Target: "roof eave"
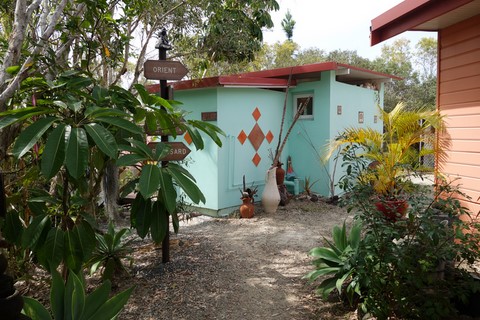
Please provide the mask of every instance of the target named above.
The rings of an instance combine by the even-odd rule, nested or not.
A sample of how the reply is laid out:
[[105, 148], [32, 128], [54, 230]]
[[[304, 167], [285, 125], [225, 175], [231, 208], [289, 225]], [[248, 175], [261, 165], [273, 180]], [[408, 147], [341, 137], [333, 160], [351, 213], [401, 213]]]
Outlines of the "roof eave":
[[[412, 30], [421, 24], [445, 14], [455, 9], [473, 1], [473, 0], [406, 0], [375, 18], [371, 22], [370, 33], [371, 46], [386, 40], [406, 31]], [[435, 29], [423, 30], [426, 31], [438, 31]]]

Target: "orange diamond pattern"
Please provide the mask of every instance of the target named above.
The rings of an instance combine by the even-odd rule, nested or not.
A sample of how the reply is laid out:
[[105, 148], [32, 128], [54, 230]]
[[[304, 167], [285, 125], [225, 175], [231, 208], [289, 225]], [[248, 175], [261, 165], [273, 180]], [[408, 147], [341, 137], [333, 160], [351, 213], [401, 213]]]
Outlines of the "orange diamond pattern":
[[191, 137], [187, 131], [184, 135], [184, 138], [188, 145], [190, 145], [193, 141]]
[[237, 137], [237, 138], [242, 145], [244, 144], [247, 138], [247, 137], [246, 133], [242, 130], [238, 136]]
[[255, 150], [256, 151], [258, 151], [259, 148], [263, 142], [263, 141], [265, 138], [265, 136], [263, 132], [257, 123], [255, 125], [248, 136], [248, 138]]
[[252, 116], [254, 117], [255, 121], [259, 121], [257, 120], [261, 117], [261, 113], [259, 109], [258, 108], [258, 107], [253, 111]]
[[260, 164], [261, 158], [258, 154], [259, 153], [255, 153], [255, 155], [252, 159], [252, 162], [256, 165], [254, 166], [258, 166], [259, 162]]
[[272, 132], [269, 130], [266, 136], [266, 138], [269, 144], [271, 143], [274, 137]]

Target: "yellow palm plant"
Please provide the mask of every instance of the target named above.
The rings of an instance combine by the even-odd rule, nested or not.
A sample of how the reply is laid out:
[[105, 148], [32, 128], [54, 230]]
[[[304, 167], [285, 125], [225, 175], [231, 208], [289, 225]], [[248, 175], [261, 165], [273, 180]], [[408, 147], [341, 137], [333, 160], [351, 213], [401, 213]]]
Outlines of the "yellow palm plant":
[[[349, 127], [330, 144], [329, 158], [337, 149], [350, 144], [356, 144], [362, 147], [361, 156], [371, 161], [367, 175], [359, 178], [364, 181], [368, 180], [373, 186], [375, 192], [389, 198], [393, 198], [401, 192], [404, 186], [403, 179], [407, 168], [413, 168], [419, 156], [430, 154], [436, 154], [438, 158], [443, 156], [444, 146], [439, 144], [436, 140], [436, 134], [444, 128], [443, 116], [437, 111], [423, 109], [411, 110], [407, 109], [403, 103], [398, 103], [392, 111], [387, 112], [379, 107], [380, 118], [383, 122], [384, 128], [383, 133], [371, 128]], [[417, 150], [419, 143], [423, 144], [421, 150]]]

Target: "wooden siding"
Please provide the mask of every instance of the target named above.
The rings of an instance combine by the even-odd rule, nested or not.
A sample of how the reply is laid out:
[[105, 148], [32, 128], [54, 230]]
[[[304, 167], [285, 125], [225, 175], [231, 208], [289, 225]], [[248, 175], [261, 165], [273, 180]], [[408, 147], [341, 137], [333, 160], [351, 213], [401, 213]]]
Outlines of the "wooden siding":
[[453, 179], [461, 178], [455, 182], [459, 184], [463, 192], [470, 196], [472, 200], [464, 200], [464, 204], [476, 215], [480, 209], [480, 15], [474, 17], [439, 31], [439, 62], [438, 109], [446, 116], [447, 134], [451, 140], [451, 144], [447, 153], [446, 161], [439, 166], [440, 171]]

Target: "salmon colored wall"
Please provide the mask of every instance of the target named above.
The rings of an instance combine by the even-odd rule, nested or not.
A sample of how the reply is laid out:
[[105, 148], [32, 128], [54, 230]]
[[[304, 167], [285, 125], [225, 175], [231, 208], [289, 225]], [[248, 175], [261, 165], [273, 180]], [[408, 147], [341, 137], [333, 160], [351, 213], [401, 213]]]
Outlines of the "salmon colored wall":
[[440, 171], [451, 178], [459, 177], [458, 183], [464, 192], [473, 198], [469, 201], [465, 200], [464, 203], [474, 215], [480, 212], [480, 26], [480, 14], [469, 19], [439, 31], [438, 38], [439, 43], [438, 108], [446, 117], [447, 133], [452, 142], [447, 152], [446, 161], [440, 164]]

